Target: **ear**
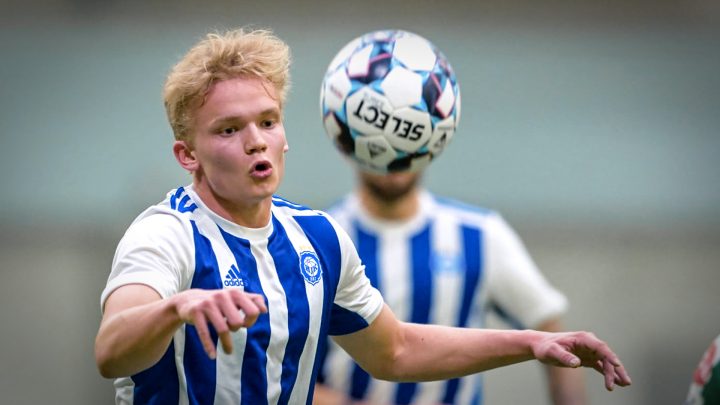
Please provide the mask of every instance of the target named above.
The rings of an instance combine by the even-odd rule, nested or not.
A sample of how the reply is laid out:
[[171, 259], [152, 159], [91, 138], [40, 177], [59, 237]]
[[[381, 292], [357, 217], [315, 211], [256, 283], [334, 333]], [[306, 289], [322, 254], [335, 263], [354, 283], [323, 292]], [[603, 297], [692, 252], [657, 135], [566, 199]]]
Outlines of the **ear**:
[[176, 159], [180, 165], [184, 169], [192, 173], [199, 169], [199, 163], [192, 148], [188, 142], [181, 140], [177, 140], [173, 145], [173, 152]]
[[289, 151], [289, 147], [288, 143], [285, 143], [284, 147], [283, 148], [283, 152], [287, 152]]

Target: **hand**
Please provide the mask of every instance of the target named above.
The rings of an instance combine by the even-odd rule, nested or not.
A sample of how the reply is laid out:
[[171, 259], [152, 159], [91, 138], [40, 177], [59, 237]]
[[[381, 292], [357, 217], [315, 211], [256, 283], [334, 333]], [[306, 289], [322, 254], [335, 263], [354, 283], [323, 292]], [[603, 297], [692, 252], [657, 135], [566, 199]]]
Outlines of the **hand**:
[[548, 333], [533, 345], [533, 353], [538, 360], [546, 364], [564, 367], [588, 367], [593, 368], [605, 376], [605, 388], [612, 392], [614, 385], [625, 386], [631, 385], [631, 380], [624, 367], [617, 356], [604, 341], [597, 338], [594, 334], [586, 332], [568, 332], [564, 333]]
[[210, 358], [216, 358], [215, 344], [211, 338], [208, 324], [212, 325], [217, 332], [224, 352], [230, 354], [233, 348], [231, 333], [243, 327], [247, 328], [253, 325], [260, 314], [267, 312], [264, 297], [258, 294], [249, 293], [237, 288], [210, 290], [195, 289], [187, 290], [173, 297], [176, 310], [180, 318], [186, 323], [194, 325], [204, 348]]

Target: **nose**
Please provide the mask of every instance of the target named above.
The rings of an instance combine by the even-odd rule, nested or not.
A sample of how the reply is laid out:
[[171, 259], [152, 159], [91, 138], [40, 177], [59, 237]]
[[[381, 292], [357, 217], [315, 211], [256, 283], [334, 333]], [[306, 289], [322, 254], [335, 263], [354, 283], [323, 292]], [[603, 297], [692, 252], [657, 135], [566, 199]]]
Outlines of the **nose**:
[[259, 128], [255, 125], [248, 125], [246, 128], [246, 132], [244, 138], [244, 149], [247, 154], [251, 154], [263, 152], [267, 149], [268, 145], [262, 133]]

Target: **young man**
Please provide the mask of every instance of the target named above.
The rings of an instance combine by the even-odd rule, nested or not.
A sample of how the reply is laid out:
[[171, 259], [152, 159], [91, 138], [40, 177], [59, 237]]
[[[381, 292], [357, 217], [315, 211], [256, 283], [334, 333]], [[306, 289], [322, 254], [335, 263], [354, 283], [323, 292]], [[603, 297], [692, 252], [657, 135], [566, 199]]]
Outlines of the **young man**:
[[149, 208], [132, 223], [118, 246], [106, 288], [101, 297], [103, 315], [95, 343], [95, 357], [101, 375], [115, 380], [117, 403], [208, 404], [310, 403], [318, 367], [318, 348], [330, 334], [352, 357], [375, 377], [399, 381], [446, 379], [532, 359], [567, 367], [591, 366], [603, 374], [607, 389], [630, 384], [629, 376], [611, 348], [588, 332], [554, 334], [535, 331], [501, 331], [430, 326], [400, 322], [384, 304], [378, 291], [371, 287], [351, 240], [329, 216], [273, 196], [282, 178], [287, 144], [281, 116], [288, 84], [289, 52], [286, 44], [267, 31], [239, 31], [210, 35], [191, 49], [168, 75], [163, 98], [176, 139], [172, 149], [180, 166], [192, 174], [192, 185], [171, 191], [163, 202]]
[[[328, 211], [353, 239], [372, 285], [379, 289], [388, 305], [400, 320], [464, 327], [482, 327], [486, 313], [494, 310], [513, 326], [556, 332], [562, 330], [561, 319], [567, 308], [567, 299], [549, 284], [537, 268], [517, 235], [498, 213], [434, 196], [420, 186], [422, 173], [398, 173], [379, 175], [356, 170], [357, 182], [356, 191], [348, 195]], [[316, 405], [351, 401], [390, 404], [424, 403], [463, 404], [477, 404], [483, 401], [481, 376], [472, 376], [456, 380], [415, 384], [398, 384], [372, 379], [345, 353], [335, 345], [330, 345], [319, 379], [323, 384], [317, 386]], [[584, 404], [586, 400], [582, 373], [578, 370], [547, 366], [549, 393], [553, 404]]]

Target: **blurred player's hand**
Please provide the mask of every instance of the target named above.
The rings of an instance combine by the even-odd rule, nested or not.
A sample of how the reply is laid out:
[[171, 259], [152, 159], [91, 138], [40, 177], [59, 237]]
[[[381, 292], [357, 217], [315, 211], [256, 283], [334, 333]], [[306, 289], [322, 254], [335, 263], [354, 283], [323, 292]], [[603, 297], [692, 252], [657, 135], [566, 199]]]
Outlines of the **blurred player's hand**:
[[611, 392], [615, 385], [626, 386], [631, 385], [631, 379], [617, 356], [604, 341], [597, 338], [593, 333], [585, 332], [568, 332], [564, 333], [551, 333], [545, 334], [533, 344], [533, 353], [538, 360], [546, 364], [564, 367], [586, 367], [593, 368], [605, 376], [605, 388]]

